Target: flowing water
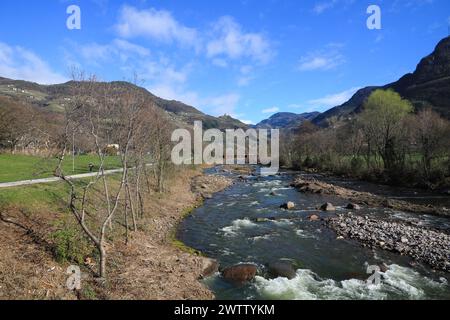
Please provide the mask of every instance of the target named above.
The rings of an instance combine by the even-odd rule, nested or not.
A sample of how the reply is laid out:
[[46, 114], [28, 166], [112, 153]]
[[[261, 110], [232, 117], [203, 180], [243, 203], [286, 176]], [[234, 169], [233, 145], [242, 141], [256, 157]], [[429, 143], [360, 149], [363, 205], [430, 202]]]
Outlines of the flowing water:
[[[435, 272], [420, 263], [412, 265], [409, 258], [383, 251], [364, 248], [353, 240], [337, 240], [335, 233], [325, 227], [323, 222], [309, 222], [308, 217], [312, 214], [318, 214], [322, 217], [333, 215], [316, 210], [326, 201], [338, 206], [338, 213], [349, 211], [344, 209], [347, 203], [341, 199], [327, 196], [300, 193], [289, 186], [293, 177], [287, 173], [276, 177], [248, 177], [247, 181], [240, 182], [208, 200], [180, 225], [177, 237], [186, 244], [219, 261], [221, 267], [231, 266], [239, 263], [253, 263], [258, 265], [261, 272], [254, 282], [241, 286], [236, 286], [224, 281], [218, 274], [204, 281], [220, 299], [450, 299], [450, 277], [448, 273]], [[450, 232], [450, 219], [391, 211], [379, 208], [358, 210], [358, 214], [376, 216], [382, 219], [401, 220], [418, 225], [442, 229], [446, 232]], [[287, 259], [293, 262], [298, 269], [296, 277], [291, 280], [284, 278], [270, 279], [264, 271], [268, 263], [279, 261], [281, 259]], [[382, 282], [378, 286], [366, 284], [368, 265], [377, 265], [383, 263], [389, 265], [389, 270], [382, 274]], [[295, 210], [288, 211], [280, 209], [280, 205], [289, 201], [297, 203]], [[255, 222], [257, 218], [269, 218], [274, 220], [263, 222]]]

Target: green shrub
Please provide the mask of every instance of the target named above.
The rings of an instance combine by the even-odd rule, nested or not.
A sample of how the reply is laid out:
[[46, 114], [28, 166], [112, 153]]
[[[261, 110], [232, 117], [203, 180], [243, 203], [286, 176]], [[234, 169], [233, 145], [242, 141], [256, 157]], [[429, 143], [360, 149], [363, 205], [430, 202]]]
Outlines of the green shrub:
[[303, 167], [308, 168], [313, 168], [315, 163], [314, 162], [309, 156], [304, 160], [303, 165]]
[[98, 300], [97, 295], [94, 289], [89, 285], [85, 285], [82, 289], [81, 295], [83, 300]]
[[359, 175], [362, 171], [365, 165], [365, 161], [360, 157], [353, 157], [351, 161], [351, 170], [353, 174], [355, 174]]
[[72, 227], [68, 226], [64, 226], [63, 228], [58, 230], [52, 234], [52, 238], [54, 242], [54, 253], [55, 257], [58, 261], [62, 263], [67, 262], [71, 262], [79, 264], [83, 264], [86, 257], [92, 254], [92, 247], [77, 228]]

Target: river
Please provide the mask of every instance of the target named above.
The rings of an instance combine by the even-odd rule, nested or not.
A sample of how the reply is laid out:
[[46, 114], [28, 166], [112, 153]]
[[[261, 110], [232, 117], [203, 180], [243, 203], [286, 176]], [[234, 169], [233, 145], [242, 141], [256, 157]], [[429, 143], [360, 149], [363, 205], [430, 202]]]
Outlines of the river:
[[[353, 240], [338, 240], [335, 233], [327, 228], [322, 221], [312, 222], [307, 218], [312, 214], [317, 214], [324, 218], [337, 213], [325, 213], [317, 210], [323, 203], [330, 202], [337, 206], [337, 212], [345, 213], [347, 202], [335, 197], [311, 194], [303, 194], [289, 186], [293, 178], [291, 174], [286, 173], [275, 177], [249, 177], [209, 199], [180, 225], [177, 235], [185, 244], [202, 252], [207, 256], [218, 260], [222, 268], [240, 263], [258, 264], [260, 272], [254, 281], [243, 286], [233, 285], [223, 280], [218, 274], [204, 280], [206, 284], [215, 294], [218, 299], [258, 300], [263, 299], [430, 299], [450, 299], [450, 274], [442, 272], [435, 272], [425, 265], [417, 263], [412, 264], [409, 258], [381, 250], [374, 250], [363, 247]], [[392, 211], [384, 208], [365, 208], [357, 214], [391, 220], [401, 220], [427, 227], [439, 228], [445, 232], [450, 232], [450, 219]], [[283, 259], [293, 261], [298, 275], [293, 279], [282, 278], [270, 279], [265, 272], [267, 264]], [[368, 265], [378, 265], [382, 263], [388, 264], [389, 270], [382, 274], [382, 281], [380, 285], [367, 285], [365, 280], [370, 276], [366, 273]], [[282, 210], [279, 206], [291, 200], [296, 204], [296, 208], [290, 211]], [[259, 218], [268, 218], [273, 220], [262, 222], [254, 222]], [[207, 173], [225, 174], [216, 169]]]

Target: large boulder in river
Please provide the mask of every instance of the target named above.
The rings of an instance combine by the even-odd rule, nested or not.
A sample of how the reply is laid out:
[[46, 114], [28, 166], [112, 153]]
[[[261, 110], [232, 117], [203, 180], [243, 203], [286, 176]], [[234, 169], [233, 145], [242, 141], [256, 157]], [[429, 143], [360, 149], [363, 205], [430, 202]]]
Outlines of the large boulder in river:
[[281, 207], [282, 209], [291, 210], [295, 208], [295, 203], [290, 201], [291, 202], [288, 202], [282, 205]]
[[296, 272], [292, 263], [288, 261], [277, 261], [279, 262], [270, 263], [268, 266], [268, 273], [271, 278], [277, 278], [281, 277], [286, 278], [291, 280], [292, 279], [296, 277]]
[[346, 208], [349, 210], [361, 210], [361, 207], [357, 204], [353, 203], [349, 203], [351, 204], [348, 204]]
[[222, 272], [222, 277], [226, 280], [236, 284], [243, 284], [247, 282], [252, 281], [255, 277], [257, 273], [257, 266], [252, 264], [240, 264], [224, 269]]
[[334, 204], [328, 203], [324, 203], [326, 204], [322, 205], [320, 209], [323, 211], [336, 211], [336, 208], [332, 205]]

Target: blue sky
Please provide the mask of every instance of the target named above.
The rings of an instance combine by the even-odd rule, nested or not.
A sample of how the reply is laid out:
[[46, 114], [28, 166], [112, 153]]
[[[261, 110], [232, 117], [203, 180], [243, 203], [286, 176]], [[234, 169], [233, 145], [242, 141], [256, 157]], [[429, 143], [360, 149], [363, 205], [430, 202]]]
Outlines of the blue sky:
[[[448, 35], [450, 20], [450, 2], [446, 0], [242, 0], [82, 0], [50, 0], [40, 1], [18, 0], [1, 0], [0, 5], [0, 76], [46, 83], [56, 83], [68, 80], [70, 67], [76, 66], [105, 80], [130, 80], [136, 73], [143, 86], [153, 93], [164, 98], [180, 100], [213, 115], [230, 114], [244, 121], [255, 123], [278, 111], [296, 112], [324, 111], [347, 100], [357, 89], [369, 85], [382, 85], [396, 80], [405, 73], [413, 71], [420, 59], [431, 52], [439, 40]], [[366, 25], [368, 5], [379, 5], [382, 13], [382, 30], [369, 30]], [[81, 9], [81, 30], [68, 30], [66, 7], [77, 4]]]

